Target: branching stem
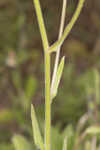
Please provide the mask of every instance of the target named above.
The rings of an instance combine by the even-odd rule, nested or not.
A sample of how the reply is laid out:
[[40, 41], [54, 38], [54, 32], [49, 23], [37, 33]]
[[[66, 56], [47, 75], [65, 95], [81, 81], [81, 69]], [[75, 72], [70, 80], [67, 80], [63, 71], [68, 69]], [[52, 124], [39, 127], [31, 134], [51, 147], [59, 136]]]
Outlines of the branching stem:
[[[40, 31], [43, 44], [44, 51], [45, 63], [45, 69], [44, 67], [45, 73], [45, 139], [44, 143], [45, 147], [45, 150], [51, 150], [51, 91], [53, 90], [54, 80], [55, 80], [59, 62], [60, 49], [63, 42], [68, 35], [70, 31], [75, 23], [79, 15], [82, 8], [83, 4], [85, 0], [79, 0], [79, 3], [75, 13], [72, 18], [70, 22], [65, 29], [64, 32], [63, 31], [64, 26], [65, 14], [66, 4], [67, 0], [63, 0], [63, 7], [62, 12], [61, 23], [59, 33], [58, 41], [56, 42], [49, 48], [49, 44], [46, 32], [46, 28], [45, 27], [42, 13], [40, 5], [39, 0], [33, 0], [36, 12], [38, 22]], [[53, 51], [56, 51], [58, 49], [57, 53], [56, 54], [56, 58], [55, 63], [53, 76], [52, 81], [52, 86], [51, 83], [51, 73], [50, 62], [51, 54], [49, 54]], [[61, 34], [63, 33], [63, 35]], [[51, 84], [51, 88], [50, 86]]]
[[60, 39], [61, 40], [59, 40], [52, 45], [49, 49], [50, 52], [57, 51], [58, 47], [62, 45], [65, 39], [66, 39], [70, 32], [73, 26], [76, 22], [79, 16], [82, 9], [83, 5], [85, 1], [86, 0], [79, 0], [79, 2], [75, 12], [71, 20], [67, 26], [66, 27], [63, 34]]
[[48, 53], [49, 43], [48, 45], [48, 40], [45, 28], [43, 17], [40, 5], [39, 0], [33, 0], [34, 2], [36, 13], [37, 17], [40, 30], [42, 40], [44, 49], [45, 61], [45, 150], [50, 150], [51, 140], [50, 141], [51, 135], [51, 111], [50, 96], [50, 53]]
[[[52, 79], [51, 88], [51, 96], [52, 94], [52, 93], [54, 89], [52, 88], [54, 88], [54, 84], [56, 77], [57, 70], [59, 62], [60, 52], [61, 46], [59, 46], [57, 51], [56, 54], [55, 62], [54, 67]], [[63, 32], [64, 27], [65, 19], [66, 12], [67, 0], [63, 0], [62, 12], [61, 17], [60, 27], [59, 32], [58, 41], [61, 37]]]

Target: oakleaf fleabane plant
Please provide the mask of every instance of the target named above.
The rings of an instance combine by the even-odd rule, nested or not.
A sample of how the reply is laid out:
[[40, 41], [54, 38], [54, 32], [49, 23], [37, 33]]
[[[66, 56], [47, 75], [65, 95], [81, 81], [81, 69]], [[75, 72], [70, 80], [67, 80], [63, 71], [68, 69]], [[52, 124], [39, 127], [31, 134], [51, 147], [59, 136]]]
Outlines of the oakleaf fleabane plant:
[[[64, 30], [65, 13], [66, 11], [67, 0], [63, 0], [63, 5], [62, 9], [61, 22], [60, 26], [59, 33], [58, 41], [54, 43], [54, 44], [50, 46], [48, 40], [46, 32], [46, 30], [43, 17], [39, 0], [33, 0], [34, 5], [36, 13], [40, 31], [43, 44], [44, 54], [44, 60], [45, 66], [44, 64], [45, 76], [45, 126], [44, 137], [44, 141], [41, 135], [37, 119], [36, 118], [35, 111], [33, 106], [31, 106], [31, 114], [33, 131], [34, 141], [37, 147], [42, 150], [51, 150], [51, 107], [52, 101], [55, 97], [57, 94], [58, 89], [62, 74], [64, 66], [64, 63], [65, 57], [64, 57], [59, 60], [61, 46], [66, 38], [70, 32], [78, 17], [80, 13], [83, 6], [85, 0], [79, 0], [76, 10], [71, 20]], [[56, 55], [54, 68], [54, 72], [51, 78], [51, 67], [50, 63], [51, 57], [52, 52], [56, 52]], [[67, 148], [62, 148], [64, 149], [68, 148], [66, 147], [68, 146], [63, 146]], [[65, 141], [64, 139], [64, 143], [67, 143]], [[60, 63], [58, 62], [60, 61]], [[65, 145], [67, 144], [63, 144]]]

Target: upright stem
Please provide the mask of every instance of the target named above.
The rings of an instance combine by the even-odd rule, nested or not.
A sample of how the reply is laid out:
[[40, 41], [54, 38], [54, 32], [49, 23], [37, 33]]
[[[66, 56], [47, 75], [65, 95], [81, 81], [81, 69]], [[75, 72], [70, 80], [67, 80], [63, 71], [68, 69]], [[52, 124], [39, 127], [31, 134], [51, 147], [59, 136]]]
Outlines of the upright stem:
[[[56, 55], [54, 67], [52, 79], [51, 86], [51, 95], [52, 95], [54, 88], [53, 90], [54, 86], [54, 83], [56, 78], [57, 68], [58, 70], [59, 59], [61, 46], [59, 46], [57, 50]], [[66, 10], [67, 0], [63, 0], [62, 12], [61, 17], [60, 27], [59, 32], [58, 41], [61, 37], [63, 32], [65, 20]]]
[[[51, 139], [50, 141], [51, 137], [51, 105], [50, 88], [51, 80], [50, 75], [51, 77], [50, 72], [50, 58], [49, 45], [47, 36], [45, 27], [42, 13], [40, 5], [39, 0], [33, 0], [36, 12], [38, 22], [40, 30], [42, 40], [43, 44], [45, 59], [45, 144], [44, 142], [45, 146], [45, 150], [51, 150]], [[50, 50], [52, 51], [56, 49], [57, 48], [58, 48], [57, 44], [58, 46], [59, 44], [59, 49], [62, 43], [63, 42], [70, 31], [73, 25], [77, 19], [80, 13], [80, 11], [83, 5], [83, 2], [86, 0], [79, 0], [79, 4], [76, 12], [68, 26], [66, 27], [64, 32], [61, 38], [56, 43], [52, 45]], [[59, 59], [59, 55], [58, 53], [56, 65], [58, 66]]]
[[51, 132], [51, 111], [50, 96], [50, 53], [48, 53], [49, 43], [48, 45], [48, 40], [45, 27], [42, 13], [40, 5], [39, 0], [33, 0], [35, 7], [37, 17], [39, 26], [42, 39], [44, 49], [45, 61], [45, 150], [50, 150], [50, 145], [51, 145], [50, 140], [51, 136], [50, 138]]
[[50, 150], [51, 141], [50, 143], [51, 139], [50, 141], [51, 137], [51, 106], [50, 91], [50, 53], [46, 52], [45, 53], [45, 150]]
[[39, 27], [42, 40], [43, 44], [44, 51], [46, 51], [48, 49], [49, 45], [47, 35], [45, 26], [42, 13], [40, 4], [39, 0], [33, 0], [34, 6], [35, 6], [36, 14], [38, 22]]
[[44, 22], [42, 13], [40, 5], [39, 0], [33, 0], [35, 7], [37, 17], [39, 26], [42, 39], [44, 49], [45, 61], [45, 150], [50, 150], [50, 146], [51, 142], [50, 144], [51, 127], [51, 111], [50, 96], [50, 53], [49, 55], [48, 50], [49, 46], [46, 32]]

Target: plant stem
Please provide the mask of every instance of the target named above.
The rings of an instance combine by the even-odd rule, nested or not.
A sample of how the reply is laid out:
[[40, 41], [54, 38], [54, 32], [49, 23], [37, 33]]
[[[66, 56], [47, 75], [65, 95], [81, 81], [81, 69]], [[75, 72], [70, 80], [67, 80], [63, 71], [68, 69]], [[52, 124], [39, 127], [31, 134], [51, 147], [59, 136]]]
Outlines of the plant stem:
[[[50, 49], [51, 51], [51, 52], [56, 50], [57, 48], [59, 51], [58, 53], [57, 53], [55, 65], [56, 71], [54, 72], [57, 72], [58, 65], [59, 61], [60, 48], [63, 42], [69, 33], [77, 19], [79, 15], [82, 8], [83, 4], [85, 0], [79, 0], [79, 3], [76, 11], [72, 18], [71, 22], [68, 24], [64, 31], [63, 35], [62, 36], [63, 28], [63, 23], [61, 28], [60, 31], [59, 36], [59, 40], [53, 44], [50, 48], [49, 50], [49, 44], [44, 23], [43, 17], [40, 5], [39, 0], [33, 0], [36, 12], [38, 22], [40, 30], [42, 40], [43, 44], [45, 59], [45, 143], [44, 141], [45, 146], [45, 150], [51, 150], [51, 97], [50, 88], [51, 80], [50, 76], [51, 78], [50, 70], [51, 72], [50, 63], [50, 59], [51, 55], [50, 54]], [[56, 73], [55, 74], [56, 77]]]
[[44, 51], [45, 59], [45, 150], [50, 150], [50, 146], [51, 144], [50, 140], [51, 136], [51, 110], [50, 95], [50, 53], [48, 53], [49, 43], [48, 45], [48, 40], [45, 27], [42, 13], [40, 5], [39, 0], [33, 0], [35, 7], [37, 17], [39, 26], [42, 39]]
[[50, 143], [51, 139], [50, 141], [51, 137], [51, 106], [50, 91], [50, 53], [46, 52], [45, 53], [45, 150], [50, 150], [51, 141]]
[[[52, 93], [54, 89], [53, 90], [54, 86], [53, 88], [56, 77], [57, 70], [59, 62], [59, 59], [61, 46], [59, 46], [57, 51], [56, 54], [55, 62], [54, 67], [52, 79], [51, 88], [51, 96], [52, 94]], [[67, 0], [63, 0], [62, 12], [61, 17], [60, 26], [59, 33], [58, 40], [61, 38], [63, 31], [65, 20], [66, 8]]]
[[66, 39], [70, 32], [73, 26], [77, 20], [83, 7], [83, 5], [85, 1], [86, 0], [79, 0], [79, 2], [75, 12], [71, 20], [67, 26], [66, 27], [63, 34], [60, 39], [61, 40], [56, 41], [49, 49], [50, 52], [57, 51], [57, 48], [62, 45], [65, 39]]
[[99, 73], [97, 69], [95, 70], [94, 71], [95, 83], [95, 91], [96, 95], [95, 93], [96, 97], [95, 100], [96, 98], [96, 103], [99, 104], [99, 83], [100, 85]]
[[47, 50], [49, 46], [48, 41], [46, 30], [44, 23], [43, 17], [40, 4], [39, 0], [33, 0], [36, 12], [38, 22], [40, 31], [43, 44], [44, 51], [46, 51]]

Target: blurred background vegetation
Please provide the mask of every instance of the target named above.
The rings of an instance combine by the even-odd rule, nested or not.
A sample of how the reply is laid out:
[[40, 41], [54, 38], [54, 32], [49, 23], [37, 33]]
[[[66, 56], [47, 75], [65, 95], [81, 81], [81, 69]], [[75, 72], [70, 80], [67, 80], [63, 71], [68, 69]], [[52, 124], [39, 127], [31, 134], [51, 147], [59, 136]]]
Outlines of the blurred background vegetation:
[[[36, 17], [32, 0], [0, 0], [0, 150], [14, 150], [12, 142], [16, 142], [19, 138], [26, 143], [27, 150], [36, 149], [33, 142], [32, 137], [32, 131], [30, 115], [30, 105], [32, 102], [35, 106], [40, 125], [43, 131], [44, 111], [44, 68], [43, 55], [42, 44]], [[73, 142], [74, 133], [77, 127], [78, 121], [82, 116], [88, 112], [92, 115], [86, 126], [90, 124], [99, 123], [99, 102], [96, 101], [96, 92], [99, 88], [99, 85], [96, 91], [95, 82], [97, 78], [99, 84], [99, 78], [98, 78], [100, 70], [100, 0], [86, 0], [85, 5], [79, 18], [71, 33], [64, 43], [61, 53], [66, 56], [66, 64], [64, 70], [63, 77], [60, 86], [58, 95], [54, 101], [52, 108], [52, 118], [53, 150], [61, 150], [62, 145], [62, 141], [65, 134], [68, 134], [70, 139], [71, 139], [69, 144], [70, 150]], [[48, 35], [50, 44], [56, 41], [58, 34], [61, 12], [62, 0], [40, 0], [41, 3]], [[68, 4], [66, 14], [66, 24], [68, 23], [72, 15], [75, 10], [78, 0], [68, 0]], [[85, 144], [86, 149], [90, 143], [90, 137], [89, 136]], [[33, 144], [33, 147], [29, 146], [27, 139]], [[17, 134], [16, 138], [12, 138], [14, 134]], [[52, 66], [54, 61], [54, 56], [53, 55]], [[82, 150], [82, 145], [78, 150]]]

